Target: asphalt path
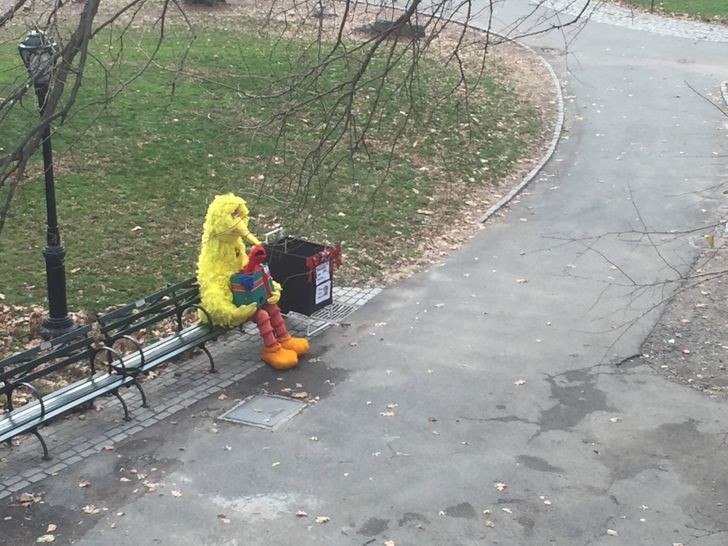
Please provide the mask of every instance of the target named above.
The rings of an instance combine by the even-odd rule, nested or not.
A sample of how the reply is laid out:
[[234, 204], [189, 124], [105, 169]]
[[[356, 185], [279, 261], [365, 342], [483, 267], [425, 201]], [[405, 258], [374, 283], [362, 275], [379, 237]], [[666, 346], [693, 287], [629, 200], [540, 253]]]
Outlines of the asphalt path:
[[[669, 281], [687, 273], [703, 242], [699, 236], [675, 234], [719, 220], [725, 209], [727, 119], [697, 94], [717, 94], [721, 81], [728, 80], [725, 43], [699, 41], [591, 22], [570, 42], [568, 56], [560, 33], [530, 38], [525, 41], [544, 52], [561, 78], [566, 99], [566, 127], [554, 157], [517, 202], [444, 263], [388, 289], [352, 317], [350, 326], [332, 329], [315, 340], [312, 361], [282, 376], [264, 367], [228, 391], [231, 398], [295, 383], [321, 399], [274, 433], [214, 421], [228, 403], [213, 396], [118, 445], [113, 454], [101, 453], [43, 483], [45, 504], [35, 507], [34, 522], [58, 524], [57, 543], [104, 544], [359, 545], [392, 543], [396, 545], [595, 545], [599, 544], [716, 546], [728, 544], [728, 404], [667, 381], [646, 365], [615, 364], [635, 354], [659, 317], [660, 303], [678, 287]], [[516, 0], [498, 8], [495, 25], [503, 29], [530, 6]], [[133, 468], [159, 487], [119, 483]], [[103, 507], [98, 514], [84, 514], [82, 506]], [[91, 481], [89, 489], [76, 486], [82, 478]], [[10, 538], [24, 544], [32, 536]]]

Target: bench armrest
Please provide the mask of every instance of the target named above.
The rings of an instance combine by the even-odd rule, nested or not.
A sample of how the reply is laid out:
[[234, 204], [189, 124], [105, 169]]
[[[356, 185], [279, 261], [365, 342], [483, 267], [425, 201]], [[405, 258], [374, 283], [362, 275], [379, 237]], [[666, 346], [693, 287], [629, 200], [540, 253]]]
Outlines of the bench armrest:
[[120, 335], [110, 339], [106, 346], [107, 346], [113, 349], [116, 342], [123, 339], [129, 341], [135, 347], [138, 352], [140, 356], [141, 362], [140, 366], [143, 367], [145, 364], [145, 357], [144, 353], [143, 348], [140, 342], [133, 337], [129, 335]]
[[31, 390], [36, 397], [39, 403], [41, 410], [41, 414], [39, 418], [39, 422], [41, 422], [45, 415], [45, 404], [43, 400], [43, 396], [38, 390], [35, 386], [28, 382], [18, 382], [20, 383], [13, 384], [7, 393], [7, 406], [9, 411], [13, 411], [12, 400], [12, 394], [14, 390], [21, 386], [24, 386]]
[[122, 356], [118, 351], [110, 347], [104, 345], [96, 348], [95, 347], [91, 357], [92, 362], [94, 362], [97, 355], [102, 352], [108, 353], [111, 357], [115, 357], [121, 365], [120, 367], [114, 365], [111, 359], [108, 360], [107, 365], [110, 374], [114, 371], [121, 374], [122, 377], [131, 376], [128, 372]]
[[186, 311], [190, 309], [196, 309], [204, 314], [208, 325], [211, 329], [215, 327], [215, 325], [210, 314], [201, 304], [195, 303], [190, 303], [181, 308], [177, 311], [177, 315], [178, 331], [182, 329], [182, 314]]

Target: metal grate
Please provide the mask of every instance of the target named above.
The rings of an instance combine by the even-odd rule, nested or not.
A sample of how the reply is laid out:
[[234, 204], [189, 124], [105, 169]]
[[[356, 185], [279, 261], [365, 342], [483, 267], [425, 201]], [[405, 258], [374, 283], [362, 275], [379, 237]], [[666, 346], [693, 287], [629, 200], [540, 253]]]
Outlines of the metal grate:
[[306, 403], [301, 401], [279, 396], [256, 394], [245, 399], [217, 419], [266, 429], [274, 430], [293, 417], [306, 407]]

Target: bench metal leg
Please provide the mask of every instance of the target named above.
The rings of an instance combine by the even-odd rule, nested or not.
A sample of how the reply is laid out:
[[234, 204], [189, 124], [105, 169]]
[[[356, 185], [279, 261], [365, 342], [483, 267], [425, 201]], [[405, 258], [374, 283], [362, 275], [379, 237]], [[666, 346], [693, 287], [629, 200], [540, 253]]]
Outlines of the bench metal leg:
[[124, 415], [123, 419], [126, 421], [130, 421], [131, 419], [128, 409], [128, 408], [123, 398], [119, 392], [118, 393], [118, 389], [115, 390], [110, 393], [113, 394], [120, 402], [124, 411]]
[[146, 395], [143, 389], [137, 380], [136, 377], [132, 383], [138, 390], [141, 396], [142, 400], [142, 407], [144, 408], [148, 408], [149, 406], [147, 400]]
[[200, 347], [202, 350], [207, 356], [210, 362], [210, 373], [217, 373], [215, 366], [214, 360], [211, 354], [204, 344]]
[[51, 460], [48, 449], [46, 443], [44, 439], [37, 429], [35, 428], [29, 431], [36, 436], [40, 443], [42, 447], [43, 451], [43, 460]]

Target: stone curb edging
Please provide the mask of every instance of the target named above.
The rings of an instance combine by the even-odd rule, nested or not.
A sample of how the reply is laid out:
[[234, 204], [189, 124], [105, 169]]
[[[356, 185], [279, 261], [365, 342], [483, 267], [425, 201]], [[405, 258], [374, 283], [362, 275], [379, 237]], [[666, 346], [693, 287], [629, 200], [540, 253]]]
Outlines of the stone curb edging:
[[[546, 153], [536, 166], [529, 172], [523, 180], [487, 210], [479, 219], [479, 223], [484, 223], [508, 203], [536, 177], [553, 155], [561, 135], [565, 119], [563, 94], [559, 80], [552, 66], [532, 48], [513, 40], [508, 41], [524, 49], [539, 60], [548, 71], [557, 96], [557, 117], [553, 132], [552, 140]], [[463, 25], [507, 40], [509, 39], [474, 22], [463, 22], [451, 19], [451, 23]], [[359, 0], [359, 2], [368, 6], [378, 6], [371, 0]], [[392, 9], [404, 10], [392, 6]]]
[[526, 175], [524, 179], [493, 205], [479, 218], [479, 223], [484, 223], [499, 211], [506, 205], [517, 195], [537, 176], [554, 154], [562, 133], [563, 127], [565, 120], [565, 111], [563, 93], [560, 82], [553, 68], [544, 57], [540, 55], [532, 48], [513, 40], [513, 43], [523, 48], [540, 61], [550, 74], [551, 80], [557, 96], [557, 118], [554, 126], [552, 138], [549, 146], [545, 154], [536, 166]]
[[721, 90], [721, 94], [723, 98], [724, 103], [728, 106], [728, 81], [722, 83], [720, 88]]

